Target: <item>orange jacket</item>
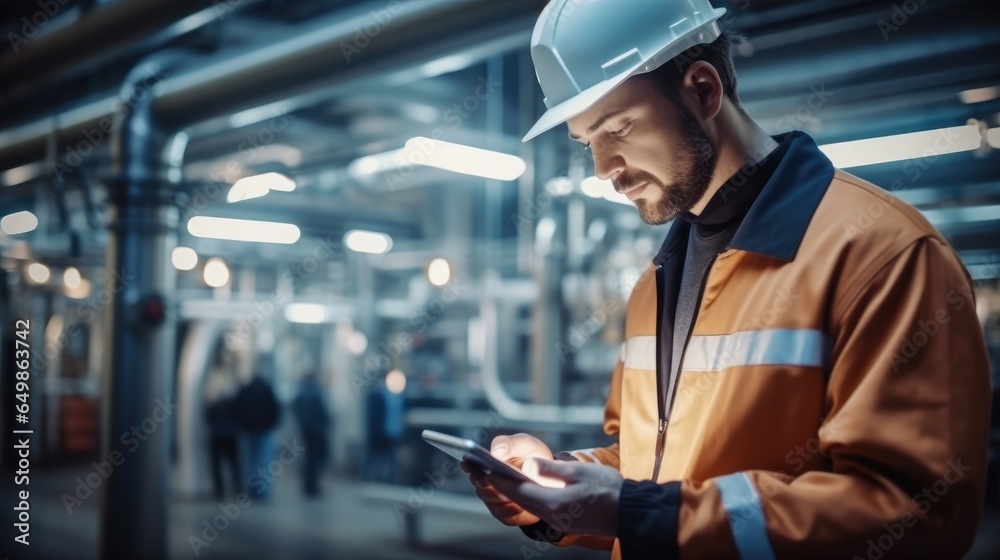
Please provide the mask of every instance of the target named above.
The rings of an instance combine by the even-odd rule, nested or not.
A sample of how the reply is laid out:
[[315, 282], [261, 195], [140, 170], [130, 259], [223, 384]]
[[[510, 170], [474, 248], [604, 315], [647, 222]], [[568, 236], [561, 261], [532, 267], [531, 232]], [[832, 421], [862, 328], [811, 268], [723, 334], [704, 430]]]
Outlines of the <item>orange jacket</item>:
[[634, 288], [627, 311], [625, 340], [607, 398], [604, 431], [618, 439], [613, 447], [573, 451], [575, 458], [616, 466], [627, 480], [621, 494], [618, 540], [569, 537], [562, 542], [614, 548], [613, 558], [936, 558], [959, 558], [972, 543], [980, 515], [985, 486], [991, 388], [983, 335], [977, 319], [970, 277], [940, 233], [915, 209], [882, 190], [835, 168], [806, 134], [792, 132], [792, 146], [748, 213], [728, 249], [711, 266], [663, 431], [662, 469], [652, 482], [660, 414], [656, 395], [664, 395], [663, 368], [669, 369], [672, 325], [657, 325], [658, 306], [675, 304], [676, 285], [690, 224], [676, 219], [656, 260]]

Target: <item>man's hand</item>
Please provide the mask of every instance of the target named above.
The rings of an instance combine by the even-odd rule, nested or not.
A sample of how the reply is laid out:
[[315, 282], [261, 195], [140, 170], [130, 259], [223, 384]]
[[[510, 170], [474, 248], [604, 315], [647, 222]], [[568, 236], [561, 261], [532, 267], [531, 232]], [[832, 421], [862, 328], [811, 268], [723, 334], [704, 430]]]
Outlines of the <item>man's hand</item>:
[[536, 460], [538, 464], [538, 469], [541, 475], [562, 480], [567, 485], [563, 488], [547, 488], [536, 484], [517, 481], [500, 475], [486, 475], [487, 482], [517, 507], [522, 507], [527, 515], [533, 514], [564, 533], [615, 537], [617, 532], [618, 505], [623, 479], [619, 472], [613, 468], [599, 464], [565, 461]]
[[[463, 462], [461, 466], [462, 470], [468, 473], [470, 481], [476, 489], [476, 495], [485, 504], [492, 515], [502, 523], [509, 526], [523, 526], [538, 523], [539, 517], [526, 511], [520, 506], [498, 492], [487, 479], [487, 475], [473, 465]], [[491, 454], [517, 468], [521, 467], [525, 459], [530, 458], [553, 459], [552, 451], [540, 440], [527, 434], [517, 434], [510, 436], [497, 436], [491, 443]]]

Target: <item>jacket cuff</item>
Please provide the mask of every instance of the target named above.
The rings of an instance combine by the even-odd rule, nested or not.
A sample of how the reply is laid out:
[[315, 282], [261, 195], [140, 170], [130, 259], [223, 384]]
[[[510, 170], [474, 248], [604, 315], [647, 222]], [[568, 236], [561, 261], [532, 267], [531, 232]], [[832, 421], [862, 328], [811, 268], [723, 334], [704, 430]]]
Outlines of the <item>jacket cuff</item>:
[[557, 543], [565, 537], [565, 534], [557, 528], [553, 527], [543, 520], [541, 520], [534, 524], [525, 526], [518, 526], [527, 537], [540, 542]]
[[569, 461], [579, 461], [579, 459], [567, 451], [561, 451], [553, 455], [554, 460]]
[[663, 484], [646, 481], [641, 482], [625, 480], [619, 497], [618, 535], [623, 560], [639, 560], [655, 558], [659, 560], [675, 560], [679, 558], [678, 529], [680, 502], [680, 482], [676, 481]]

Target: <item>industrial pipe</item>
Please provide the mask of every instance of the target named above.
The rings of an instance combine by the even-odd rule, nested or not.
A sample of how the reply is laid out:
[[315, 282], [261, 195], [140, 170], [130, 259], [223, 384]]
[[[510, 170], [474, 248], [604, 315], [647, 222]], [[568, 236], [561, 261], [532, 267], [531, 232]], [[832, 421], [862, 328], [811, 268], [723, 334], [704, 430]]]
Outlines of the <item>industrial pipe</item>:
[[15, 34], [17, 38], [9, 38], [16, 47], [0, 59], [0, 74], [19, 84], [27, 84], [47, 78], [91, 60], [117, 51], [129, 44], [144, 39], [190, 15], [207, 8], [221, 14], [218, 3], [213, 7], [213, 0], [126, 0], [103, 4], [77, 21], [46, 34], [42, 29], [58, 16], [66, 0], [55, 0], [46, 4], [29, 22], [34, 24], [35, 33], [22, 29], [23, 35]]
[[[287, 112], [319, 102], [338, 93], [348, 93], [367, 81], [401, 83], [468, 66], [500, 51], [527, 44], [533, 24], [545, 2], [541, 0], [415, 0], [407, 2], [363, 6], [345, 15], [341, 12], [300, 25], [283, 39], [262, 41], [246, 47], [224, 51], [166, 75], [156, 88], [153, 110], [157, 117], [178, 129], [213, 117], [258, 108], [281, 101]], [[0, 133], [0, 170], [45, 159], [48, 139], [54, 134], [60, 145], [73, 144], [102, 133], [102, 123], [121, 107], [116, 96], [98, 96], [78, 105], [54, 111], [49, 115]], [[259, 119], [263, 121], [276, 116], [265, 112]]]

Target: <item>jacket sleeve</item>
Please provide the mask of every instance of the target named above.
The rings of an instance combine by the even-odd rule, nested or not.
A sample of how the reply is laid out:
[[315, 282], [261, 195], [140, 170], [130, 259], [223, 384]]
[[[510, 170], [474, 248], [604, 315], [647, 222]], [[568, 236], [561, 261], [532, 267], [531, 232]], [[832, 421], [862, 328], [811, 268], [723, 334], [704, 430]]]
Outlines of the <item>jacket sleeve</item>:
[[985, 486], [991, 390], [983, 334], [976, 315], [971, 281], [955, 254], [938, 238], [924, 237], [907, 247], [830, 306], [833, 320], [831, 364], [826, 395], [827, 416], [817, 435], [819, 451], [830, 467], [794, 476], [767, 470], [749, 470], [698, 482], [684, 480], [662, 485], [627, 480], [621, 494], [619, 532], [624, 560], [649, 557], [727, 558], [959, 558], [969, 549], [979, 522]]

